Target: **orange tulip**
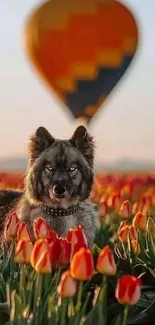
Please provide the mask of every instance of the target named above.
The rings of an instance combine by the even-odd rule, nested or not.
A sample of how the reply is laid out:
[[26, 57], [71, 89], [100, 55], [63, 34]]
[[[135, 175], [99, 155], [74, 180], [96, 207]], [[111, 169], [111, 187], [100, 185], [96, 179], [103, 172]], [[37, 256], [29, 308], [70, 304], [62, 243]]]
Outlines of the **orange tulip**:
[[28, 240], [20, 239], [22, 240], [19, 240], [16, 246], [15, 251], [15, 255], [14, 259], [16, 263], [22, 263], [29, 264], [30, 262], [31, 255], [33, 248], [33, 243]]
[[118, 211], [119, 211], [121, 204], [121, 197], [120, 193], [115, 193], [109, 197], [108, 201], [108, 205], [109, 207], [117, 210]]
[[141, 196], [140, 201], [140, 203], [141, 201], [143, 205], [145, 205], [150, 206], [151, 204], [151, 200], [152, 200], [150, 195], [143, 195], [145, 196]]
[[35, 242], [33, 250], [31, 256], [31, 264], [33, 268], [35, 268], [38, 262], [38, 261], [43, 253], [48, 252], [49, 254], [49, 245], [46, 239], [39, 239], [39, 240]]
[[76, 279], [73, 279], [70, 273], [70, 271], [67, 271], [63, 273], [60, 280], [59, 284], [57, 288], [57, 291], [60, 296], [63, 297], [71, 298], [72, 297], [76, 294], [77, 290], [77, 284], [75, 280]]
[[151, 204], [154, 205], [155, 205], [155, 193], [153, 193], [151, 199]]
[[129, 232], [131, 240], [138, 240], [138, 235], [137, 231], [135, 227], [131, 225], [130, 227], [129, 225]]
[[98, 213], [100, 217], [105, 217], [107, 215], [108, 211], [106, 202], [102, 202], [104, 203], [100, 203], [98, 210]]
[[115, 275], [116, 271], [116, 265], [114, 259], [113, 253], [110, 247], [109, 246], [105, 246], [100, 252], [98, 256], [96, 267], [96, 268], [98, 272], [108, 276], [112, 276]]
[[150, 207], [150, 206], [146, 204], [143, 206], [142, 213], [146, 215], [147, 214], [149, 213]]
[[129, 227], [127, 224], [125, 227], [124, 225], [121, 229], [121, 230], [118, 231], [118, 234], [119, 240], [123, 242], [124, 243], [126, 243], [128, 241]]
[[17, 239], [18, 241], [22, 239], [24, 239], [30, 241], [31, 241], [31, 237], [29, 228], [27, 224], [25, 223], [27, 222], [23, 222], [19, 225], [17, 233]]
[[130, 184], [128, 184], [124, 186], [121, 188], [121, 196], [124, 198], [131, 198], [133, 190], [133, 186]]
[[48, 238], [49, 234], [50, 228], [47, 222], [42, 217], [38, 217], [40, 218], [35, 219], [33, 223], [34, 235], [37, 240], [41, 238], [44, 239]]
[[147, 225], [147, 231], [151, 233], [152, 237], [155, 238], [155, 224], [153, 219], [151, 218], [149, 218], [149, 223]]
[[94, 269], [94, 262], [92, 253], [89, 249], [83, 248], [82, 248], [77, 252], [75, 253], [71, 261], [70, 268], [70, 273], [72, 277], [78, 280], [83, 281], [91, 279], [93, 275]]
[[119, 213], [122, 218], [129, 218], [131, 215], [131, 208], [130, 204], [128, 200], [127, 200], [123, 202], [120, 208], [120, 212]]
[[125, 275], [118, 280], [115, 293], [116, 298], [120, 304], [127, 305], [132, 305], [136, 304], [139, 300], [141, 295], [141, 286], [142, 284], [140, 279], [133, 276], [127, 275]]
[[70, 259], [72, 259], [73, 255], [81, 248], [88, 248], [88, 245], [86, 237], [82, 229], [82, 226], [78, 225], [80, 226], [77, 226], [73, 229], [69, 229], [67, 238], [70, 243], [71, 243], [71, 250]]
[[127, 225], [126, 221], [122, 221], [119, 226], [118, 231], [119, 232], [124, 226], [128, 226]]
[[131, 242], [132, 248], [135, 254], [138, 255], [139, 255], [140, 251], [140, 247], [138, 241], [139, 240], [131, 240]]
[[17, 231], [19, 226], [19, 218], [18, 218], [16, 213], [12, 213], [9, 217], [5, 226], [4, 233], [4, 238], [9, 242], [10, 242], [15, 239], [17, 235]]
[[135, 214], [143, 209], [143, 204], [139, 202], [135, 202], [132, 207], [132, 214], [135, 215]]
[[141, 213], [142, 212], [138, 212], [137, 214], [136, 212], [135, 218], [134, 216], [133, 223], [132, 221], [134, 227], [138, 229], [145, 230], [146, 230], [147, 226], [147, 219], [146, 215]]
[[35, 267], [36, 272], [40, 273], [45, 274], [51, 273], [52, 270], [50, 260], [50, 256], [49, 251], [44, 251], [46, 252], [43, 252], [40, 256], [37, 261], [37, 264], [36, 262], [34, 269]]

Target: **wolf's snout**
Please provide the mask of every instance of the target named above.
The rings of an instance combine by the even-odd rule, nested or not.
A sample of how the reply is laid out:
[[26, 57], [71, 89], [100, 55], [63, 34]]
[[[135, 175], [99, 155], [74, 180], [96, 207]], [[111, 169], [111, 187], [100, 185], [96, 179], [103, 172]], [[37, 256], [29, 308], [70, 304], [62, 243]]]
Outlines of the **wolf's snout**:
[[55, 186], [54, 184], [53, 190], [54, 194], [58, 196], [60, 196], [64, 195], [66, 191], [66, 187], [60, 184], [56, 184]]

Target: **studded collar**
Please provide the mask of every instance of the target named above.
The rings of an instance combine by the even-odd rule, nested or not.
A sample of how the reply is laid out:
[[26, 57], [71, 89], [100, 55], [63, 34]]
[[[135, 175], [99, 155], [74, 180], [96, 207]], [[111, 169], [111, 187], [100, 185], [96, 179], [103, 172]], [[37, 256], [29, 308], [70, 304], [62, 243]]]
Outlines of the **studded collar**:
[[68, 207], [67, 209], [61, 208], [54, 208], [47, 206], [43, 205], [42, 207], [41, 205], [41, 211], [45, 214], [55, 217], [62, 217], [67, 216], [73, 214], [77, 211], [78, 211], [79, 207], [79, 205], [73, 206]]

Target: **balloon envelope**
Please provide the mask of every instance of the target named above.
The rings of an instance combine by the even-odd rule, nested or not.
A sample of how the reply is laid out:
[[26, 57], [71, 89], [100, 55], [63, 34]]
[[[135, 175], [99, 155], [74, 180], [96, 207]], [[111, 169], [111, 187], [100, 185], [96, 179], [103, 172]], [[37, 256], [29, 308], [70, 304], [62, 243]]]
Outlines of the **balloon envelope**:
[[138, 34], [136, 22], [133, 16], [125, 6], [119, 2], [108, 0], [51, 0], [44, 3], [31, 14], [26, 23], [25, 36], [25, 41], [27, 54], [42, 77], [48, 84], [51, 90], [55, 92], [59, 98], [70, 110], [75, 118], [79, 118], [83, 117], [88, 123], [104, 102], [106, 98], [124, 74], [131, 62], [134, 56], [138, 42]]

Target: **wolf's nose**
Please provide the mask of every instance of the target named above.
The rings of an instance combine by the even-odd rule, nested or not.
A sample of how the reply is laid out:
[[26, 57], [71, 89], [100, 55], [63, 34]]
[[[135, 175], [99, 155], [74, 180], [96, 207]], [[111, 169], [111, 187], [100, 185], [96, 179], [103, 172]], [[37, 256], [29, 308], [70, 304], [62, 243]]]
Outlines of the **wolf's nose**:
[[54, 185], [53, 190], [55, 194], [61, 196], [65, 193], [66, 189], [65, 186], [59, 185]]

